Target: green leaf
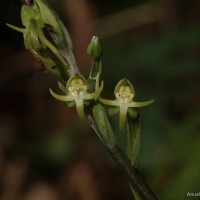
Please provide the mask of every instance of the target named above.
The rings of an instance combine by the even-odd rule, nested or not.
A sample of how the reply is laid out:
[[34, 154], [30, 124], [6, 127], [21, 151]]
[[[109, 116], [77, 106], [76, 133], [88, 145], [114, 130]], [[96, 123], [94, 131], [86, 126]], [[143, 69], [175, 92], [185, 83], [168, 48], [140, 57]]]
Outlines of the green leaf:
[[141, 137], [140, 132], [140, 121], [138, 117], [136, 120], [132, 120], [129, 115], [128, 118], [128, 124], [127, 147], [127, 155], [131, 162], [133, 166], [137, 166], [139, 154], [140, 148], [140, 141]]
[[98, 128], [101, 135], [99, 135], [100, 139], [102, 139], [105, 144], [115, 144], [116, 142], [115, 136], [112, 129], [106, 113], [103, 106], [99, 103], [97, 103], [93, 108], [93, 116], [96, 124]]

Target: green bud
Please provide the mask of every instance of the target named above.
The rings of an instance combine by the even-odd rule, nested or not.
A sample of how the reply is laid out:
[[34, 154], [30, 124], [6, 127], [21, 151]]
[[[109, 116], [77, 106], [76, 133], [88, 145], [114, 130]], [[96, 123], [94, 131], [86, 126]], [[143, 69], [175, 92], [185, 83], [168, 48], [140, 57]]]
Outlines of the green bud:
[[43, 46], [38, 37], [37, 28], [37, 23], [34, 19], [30, 19], [29, 24], [27, 27], [26, 32], [24, 34], [24, 42], [26, 49], [30, 50], [34, 55], [35, 53], [35, 55], [39, 53], [42, 48], [43, 50]]
[[44, 25], [44, 24], [42, 20], [42, 18], [38, 9], [36, 8], [38, 7], [32, 6], [23, 5], [21, 11], [21, 15], [22, 23], [25, 27], [29, 26], [30, 21], [34, 19], [36, 22], [37, 20], [37, 24], [41, 26], [39, 27], [43, 27]]
[[102, 47], [99, 41], [99, 38], [97, 36], [93, 36], [92, 40], [91, 41], [88, 46], [87, 50], [87, 54], [94, 57], [95, 58], [100, 58], [102, 55]]

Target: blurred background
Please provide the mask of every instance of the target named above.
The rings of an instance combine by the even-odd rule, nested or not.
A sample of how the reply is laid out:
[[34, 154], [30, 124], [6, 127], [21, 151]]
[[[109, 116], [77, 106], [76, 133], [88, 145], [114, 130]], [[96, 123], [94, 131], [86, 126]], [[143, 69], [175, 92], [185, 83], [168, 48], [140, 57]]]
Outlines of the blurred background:
[[[113, 98], [113, 91], [116, 84], [121, 78], [126, 77], [131, 80], [135, 88], [137, 101], [143, 101], [155, 99], [155, 103], [140, 110], [142, 125], [142, 140], [139, 167], [144, 177], [161, 199], [172, 200], [187, 199], [187, 192], [200, 192], [200, 85], [200, 0], [112, 0], [49, 0], [49, 4], [57, 11], [67, 27], [72, 37], [75, 55], [81, 72], [87, 76], [92, 61], [86, 54], [87, 45], [93, 35], [98, 35], [103, 45], [104, 53], [104, 62], [103, 77], [105, 82], [104, 97]], [[34, 65], [35, 61], [32, 55], [24, 49], [22, 35], [6, 27], [4, 23], [10, 23], [21, 27], [20, 16], [21, 3], [17, 0], [0, 1], [0, 200], [9, 200], [112, 200], [133, 199], [126, 177], [110, 157], [87, 123], [80, 121], [73, 109], [68, 109], [61, 103], [52, 98], [49, 93], [49, 88], [53, 88], [58, 91], [56, 80], [47, 74], [37, 71]], [[119, 131], [117, 118], [113, 118], [112, 122], [117, 136], [121, 145], [125, 146], [125, 135]]]

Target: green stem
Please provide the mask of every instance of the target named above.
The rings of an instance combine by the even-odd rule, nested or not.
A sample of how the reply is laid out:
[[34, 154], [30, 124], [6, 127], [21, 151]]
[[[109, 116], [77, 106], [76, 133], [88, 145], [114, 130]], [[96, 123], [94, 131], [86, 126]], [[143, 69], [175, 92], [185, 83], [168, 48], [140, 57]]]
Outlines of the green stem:
[[106, 146], [110, 154], [116, 162], [120, 166], [127, 176], [131, 184], [141, 197], [145, 200], [158, 200], [158, 199], [144, 180], [143, 178], [137, 169], [133, 166], [132, 166], [130, 161], [125, 154], [117, 144], [113, 146]]
[[107, 117], [106, 113], [103, 107], [100, 103], [98, 103], [93, 106], [92, 111], [92, 115], [89, 111], [87, 115], [91, 126], [95, 132], [101, 140], [106, 147], [109, 153], [115, 161], [121, 168], [127, 176], [130, 182], [130, 183], [134, 188], [136, 192], [140, 195], [142, 199], [147, 200], [159, 200], [146, 183], [137, 169], [131, 163], [131, 162], [126, 155], [122, 150], [117, 144], [109, 121]]

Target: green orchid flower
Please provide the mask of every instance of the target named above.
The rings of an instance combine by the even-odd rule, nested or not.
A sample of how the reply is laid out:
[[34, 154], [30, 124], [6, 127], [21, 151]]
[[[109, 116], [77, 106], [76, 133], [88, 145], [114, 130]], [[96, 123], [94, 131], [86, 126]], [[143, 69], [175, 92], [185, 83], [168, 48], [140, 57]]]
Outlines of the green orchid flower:
[[25, 48], [29, 50], [34, 55], [36, 59], [42, 61], [47, 71], [56, 76], [66, 80], [66, 75], [71, 77], [71, 75], [79, 72], [77, 66], [76, 62], [73, 55], [72, 48], [72, 44], [71, 39], [67, 30], [57, 15], [47, 4], [45, 0], [34, 0], [32, 4], [26, 3], [22, 6], [21, 13], [21, 18], [24, 28], [20, 28], [10, 24], [6, 25], [19, 32], [23, 33]]
[[71, 76], [67, 82], [66, 87], [66, 95], [59, 95], [55, 93], [50, 89], [50, 92], [53, 97], [58, 100], [66, 102], [66, 103], [69, 107], [76, 106], [77, 113], [78, 115], [81, 119], [85, 119], [84, 106], [85, 105], [89, 105], [92, 99], [93, 100], [97, 100], [99, 97], [103, 89], [103, 82], [102, 80], [100, 87], [99, 84], [99, 76], [97, 76], [96, 83], [95, 91], [91, 93], [88, 92], [89, 88], [88, 89], [88, 84], [84, 77], [79, 74], [74, 74], [76, 75]]
[[129, 80], [128, 81], [125, 77], [124, 79], [120, 80], [116, 86], [114, 92], [114, 94], [116, 98], [115, 100], [109, 100], [102, 98], [99, 99], [100, 102], [107, 105], [113, 106], [119, 108], [115, 110], [115, 112], [116, 114], [119, 110], [119, 126], [121, 130], [123, 128], [126, 121], [128, 111], [130, 110], [128, 109], [134, 108], [143, 107], [148, 105], [154, 102], [154, 100], [147, 101], [143, 102], [136, 102], [133, 100], [135, 96], [135, 92], [133, 87]]
[[[30, 50], [34, 55], [37, 58], [43, 57], [39, 54], [41, 54], [41, 50], [44, 49], [49, 48], [57, 57], [63, 65], [67, 64], [63, 57], [58, 50], [55, 45], [50, 42], [46, 37], [43, 31], [43, 29], [47, 23], [44, 19], [43, 13], [42, 11], [44, 10], [46, 11], [48, 7], [44, 4], [42, 0], [36, 0], [32, 6], [27, 5], [23, 5], [21, 11], [21, 15], [22, 23], [25, 27], [26, 28], [21, 28], [8, 24], [6, 25], [13, 29], [22, 33], [23, 33], [24, 38], [24, 42], [26, 49]], [[52, 20], [54, 23], [47, 25], [53, 25], [52, 28], [57, 27], [59, 25], [55, 26], [56, 22]], [[53, 19], [53, 14], [49, 15], [50, 11], [49, 12], [45, 12], [49, 14], [48, 16], [50, 19], [50, 15]], [[44, 5], [42, 7], [43, 9], [41, 10], [41, 6], [40, 4]]]

